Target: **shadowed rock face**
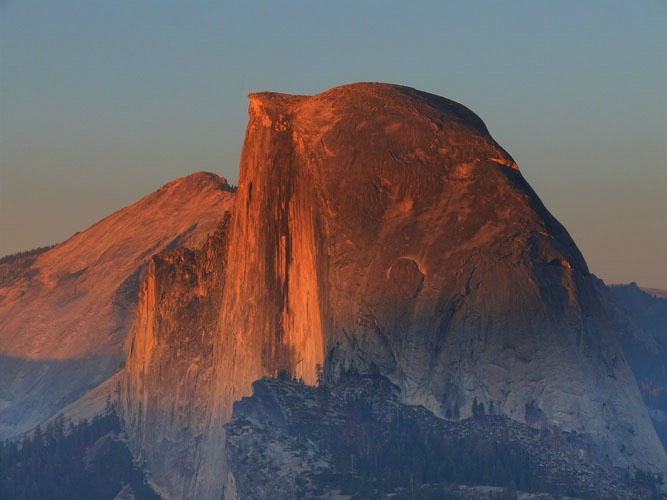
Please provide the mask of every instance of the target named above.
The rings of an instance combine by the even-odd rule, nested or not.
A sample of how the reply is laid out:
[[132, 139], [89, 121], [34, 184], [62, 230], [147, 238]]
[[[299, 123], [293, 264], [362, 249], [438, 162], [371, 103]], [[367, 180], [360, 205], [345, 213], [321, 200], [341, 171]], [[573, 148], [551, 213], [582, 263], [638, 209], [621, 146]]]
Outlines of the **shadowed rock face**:
[[[445, 419], [470, 416], [473, 398], [516, 420], [580, 432], [590, 440], [589, 454], [603, 464], [667, 473], [667, 460], [650, 423], [632, 375], [597, 298], [584, 259], [563, 227], [550, 215], [519, 172], [511, 157], [491, 138], [481, 120], [465, 107], [443, 98], [404, 87], [382, 84], [353, 84], [310, 97], [265, 93], [251, 94], [248, 125], [227, 250], [224, 293], [220, 295], [209, 392], [197, 392], [208, 407], [194, 419], [203, 431], [190, 472], [195, 479], [187, 493], [202, 498], [220, 497], [226, 480], [224, 423], [229, 420], [233, 402], [249, 394], [252, 380], [284, 371], [314, 384], [317, 364], [324, 364], [327, 380], [335, 382], [343, 370], [378, 371], [400, 387], [403, 402], [422, 405]], [[145, 333], [138, 327], [134, 341]], [[164, 425], [159, 421], [135, 425]]]
[[634, 283], [623, 285], [606, 286], [602, 280], [594, 278], [595, 287], [634, 374], [656, 430], [664, 446], [667, 447], [667, 298], [665, 291], [654, 289], [641, 289]]
[[595, 288], [616, 332], [626, 357], [632, 368], [638, 383], [648, 383], [648, 388], [667, 387], [667, 300], [650, 294], [642, 290], [635, 284], [606, 286], [603, 281], [594, 277]]

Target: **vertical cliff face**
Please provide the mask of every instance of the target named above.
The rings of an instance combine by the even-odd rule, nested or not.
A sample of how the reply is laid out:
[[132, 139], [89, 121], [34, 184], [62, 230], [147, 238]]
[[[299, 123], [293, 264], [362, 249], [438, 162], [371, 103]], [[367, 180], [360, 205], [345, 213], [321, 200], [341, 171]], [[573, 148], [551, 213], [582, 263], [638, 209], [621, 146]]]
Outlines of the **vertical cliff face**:
[[[326, 378], [333, 383], [347, 370], [379, 372], [400, 387], [403, 402], [425, 406], [438, 416], [455, 419], [469, 416], [475, 399], [518, 421], [582, 433], [589, 440], [591, 457], [603, 464], [667, 473], [667, 460], [648, 418], [634, 380], [595, 293], [585, 261], [566, 231], [548, 212], [520, 174], [511, 157], [492, 139], [481, 120], [466, 108], [446, 99], [400, 86], [380, 84], [354, 84], [309, 97], [264, 93], [251, 95], [248, 124], [229, 238], [224, 283], [217, 310], [209, 388], [200, 390], [208, 404], [199, 418], [202, 440], [197, 442], [190, 495], [201, 498], [220, 498], [228, 481], [223, 424], [229, 420], [233, 402], [250, 393], [251, 381], [283, 371], [312, 384], [316, 378], [316, 364], [324, 364]], [[161, 330], [148, 318], [138, 320], [135, 344], [160, 345], [145, 333]], [[142, 407], [132, 407], [130, 392], [127, 397], [135, 427], [164, 424], [159, 414], [148, 420]], [[180, 323], [172, 306], [171, 321], [189, 335], [205, 326]], [[148, 373], [172, 363], [165, 350], [160, 363], [143, 369]], [[145, 284], [144, 299], [149, 306], [150, 281]]]
[[219, 328], [217, 318], [223, 292], [230, 214], [229, 212], [201, 249], [193, 250], [181, 248], [154, 256], [151, 260], [140, 294], [139, 304], [122, 384], [122, 410], [132, 450], [138, 460], [150, 463], [150, 473], [160, 479], [155, 485], [168, 497], [184, 497], [191, 488], [191, 482], [195, 476], [194, 460], [203, 431], [207, 412], [213, 360], [213, 340]]
[[281, 105], [265, 108], [260, 98], [251, 97], [250, 118], [241, 163], [241, 177], [234, 208], [234, 217], [230, 237], [225, 297], [220, 310], [220, 333], [214, 350], [215, 372], [211, 395], [210, 427], [200, 457], [196, 496], [200, 498], [215, 498], [222, 495], [225, 433], [222, 425], [230, 420], [233, 402], [250, 394], [250, 383], [264, 375], [277, 376], [281, 371], [314, 385], [316, 379], [316, 365], [323, 365], [325, 314], [327, 288], [326, 230], [320, 197], [314, 192], [306, 158], [294, 148], [293, 129], [281, 113], [299, 101], [299, 97], [274, 95]]

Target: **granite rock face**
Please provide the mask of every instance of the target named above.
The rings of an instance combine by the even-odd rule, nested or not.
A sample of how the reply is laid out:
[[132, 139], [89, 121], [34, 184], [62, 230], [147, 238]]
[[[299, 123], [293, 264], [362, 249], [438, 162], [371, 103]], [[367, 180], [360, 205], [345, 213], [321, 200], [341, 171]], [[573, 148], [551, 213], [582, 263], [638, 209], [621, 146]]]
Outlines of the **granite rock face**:
[[[667, 459], [652, 426], [632, 374], [596, 294], [585, 261], [565, 229], [553, 218], [521, 175], [512, 158], [491, 137], [482, 121], [467, 108], [443, 98], [397, 85], [353, 83], [312, 97], [265, 93], [250, 95], [249, 120], [225, 256], [218, 256], [220, 279], [203, 285], [199, 278], [183, 286], [185, 275], [199, 276], [196, 263], [168, 264], [180, 268], [173, 282], [179, 291], [162, 288], [162, 296], [188, 294], [167, 303], [149, 300], [150, 278], [144, 285], [144, 312], [135, 325], [134, 350], [128, 362], [126, 409], [132, 428], [162, 427], [161, 439], [167, 439], [170, 418], [132, 402], [141, 397], [141, 379], [159, 378], [154, 369], [175, 370], [166, 380], [177, 380], [173, 357], [148, 368], [137, 345], [160, 345], [152, 318], [164, 314], [167, 330], [189, 338], [205, 326], [180, 320], [181, 310], [202, 287], [213, 302], [202, 310], [216, 310], [215, 333], [204, 344], [212, 348], [210, 371], [182, 405], [201, 404], [201, 410], [180, 422], [197, 436], [183, 472], [158, 468], [153, 480], [177, 497], [219, 498], [234, 481], [225, 462], [225, 424], [231, 417], [233, 403], [250, 394], [253, 380], [284, 373], [314, 385], [319, 364], [332, 385], [347, 371], [381, 374], [399, 387], [402, 403], [421, 405], [443, 419], [470, 417], [474, 399], [517, 421], [578, 432], [589, 440], [590, 458], [602, 464], [667, 474]], [[140, 436], [133, 445], [149, 458], [151, 443]], [[182, 379], [193, 362], [183, 361]], [[201, 354], [180, 350], [192, 360]], [[145, 403], [168, 408], [171, 402]], [[140, 365], [144, 375], [131, 373]]]
[[183, 247], [152, 257], [139, 297], [139, 305], [122, 385], [123, 414], [131, 448], [137, 460], [148, 463], [150, 474], [159, 478], [155, 487], [166, 497], [187, 497], [195, 477], [194, 460], [203, 433], [211, 380], [213, 360], [213, 342], [218, 330], [217, 314], [224, 288], [224, 275], [230, 216], [228, 211], [216, 231], [209, 237], [203, 247], [194, 251]]
[[43, 253], [0, 265], [0, 411], [0, 439], [17, 438], [117, 372], [125, 358], [125, 344], [133, 323], [141, 280], [152, 254], [182, 246], [200, 247], [222, 218], [233, 200], [233, 190], [224, 179], [214, 174], [200, 172], [172, 182], [134, 204], [119, 211]]

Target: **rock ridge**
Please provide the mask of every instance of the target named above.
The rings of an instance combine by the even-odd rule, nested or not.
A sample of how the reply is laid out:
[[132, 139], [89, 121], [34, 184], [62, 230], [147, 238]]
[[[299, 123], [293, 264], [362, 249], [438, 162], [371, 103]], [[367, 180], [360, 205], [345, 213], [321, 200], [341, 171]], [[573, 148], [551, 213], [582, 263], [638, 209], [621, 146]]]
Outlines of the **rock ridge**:
[[135, 203], [114, 213], [56, 246], [20, 262], [0, 264], [0, 374], [0, 439], [17, 438], [117, 372], [125, 359], [124, 347], [134, 319], [141, 279], [153, 254], [180, 246], [200, 247], [216, 226], [233, 199], [233, 188], [222, 178], [214, 174], [200, 172], [169, 183]]

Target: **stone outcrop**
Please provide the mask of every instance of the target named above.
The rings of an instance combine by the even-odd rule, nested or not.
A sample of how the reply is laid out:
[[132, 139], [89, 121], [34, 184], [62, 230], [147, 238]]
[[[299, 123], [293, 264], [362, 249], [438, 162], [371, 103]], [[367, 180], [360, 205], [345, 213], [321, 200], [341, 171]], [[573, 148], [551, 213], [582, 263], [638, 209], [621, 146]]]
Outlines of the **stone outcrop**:
[[[249, 395], [252, 381], [283, 372], [313, 385], [319, 364], [324, 366], [324, 378], [333, 385], [347, 371], [382, 374], [399, 387], [402, 403], [424, 406], [437, 416], [454, 420], [470, 416], [474, 399], [510, 418], [537, 427], [554, 427], [586, 437], [590, 458], [600, 464], [667, 474], [667, 459], [648, 417], [634, 379], [597, 296], [585, 261], [566, 231], [543, 206], [509, 155], [492, 139], [482, 121], [467, 108], [446, 99], [409, 88], [384, 84], [353, 84], [310, 97], [267, 93], [251, 94], [247, 130], [226, 253], [218, 256], [220, 278], [214, 283], [193, 277], [187, 297], [186, 277], [200, 275], [198, 259], [172, 253], [167, 268], [178, 276], [144, 284], [144, 310], [137, 320], [128, 367], [125, 411], [138, 449], [154, 473], [153, 480], [177, 497], [219, 498], [234, 482], [225, 463], [225, 424], [231, 417], [233, 402]], [[163, 468], [155, 454], [142, 429], [151, 429], [163, 440], [170, 440], [169, 388], [156, 389], [164, 399], [152, 402], [142, 383], [161, 377], [154, 370], [170, 370], [167, 380], [188, 379], [196, 351], [183, 362], [165, 356], [176, 351], [168, 335], [189, 338], [205, 326], [178, 319], [202, 286], [213, 300], [201, 310], [216, 310], [215, 331], [204, 344], [212, 347], [212, 370], [178, 405], [201, 404], [201, 409], [178, 423], [197, 439], [192, 446], [175, 445], [188, 453], [183, 470]], [[150, 299], [153, 286], [169, 304]], [[173, 282], [177, 292], [164, 287]]]
[[218, 311], [224, 288], [224, 277], [230, 216], [229, 212], [202, 248], [195, 251], [182, 248], [159, 254], [152, 258], [139, 296], [139, 303], [122, 386], [123, 414], [131, 448], [137, 461], [149, 463], [149, 473], [158, 479], [154, 486], [165, 497], [186, 498], [196, 475], [194, 466], [203, 432], [210, 394], [214, 338], [219, 330]]
[[125, 359], [124, 346], [133, 322], [141, 280], [152, 254], [182, 246], [200, 247], [214, 230], [233, 200], [233, 190], [224, 179], [214, 174], [200, 172], [172, 182], [134, 204], [119, 211], [43, 253], [0, 265], [0, 406], [0, 439], [18, 437], [118, 371]]

